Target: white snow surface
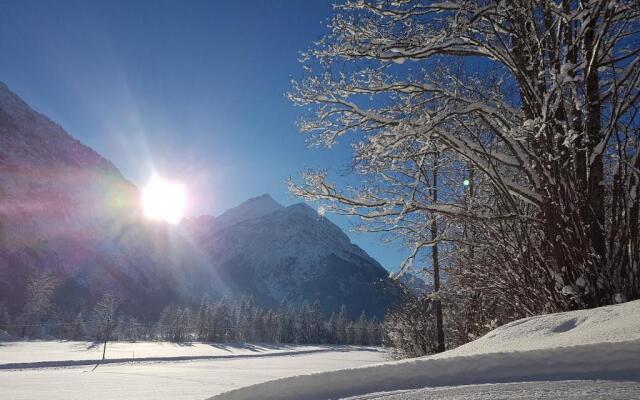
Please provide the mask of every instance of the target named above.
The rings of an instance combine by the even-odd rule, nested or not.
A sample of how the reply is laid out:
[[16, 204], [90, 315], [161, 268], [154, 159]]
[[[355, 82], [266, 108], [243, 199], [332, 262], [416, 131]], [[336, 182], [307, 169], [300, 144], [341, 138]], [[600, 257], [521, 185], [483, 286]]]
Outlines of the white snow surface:
[[[283, 377], [377, 363], [385, 359], [386, 353], [376, 348], [341, 346], [301, 346], [240, 344], [236, 345], [147, 343], [116, 343], [107, 347], [107, 358], [113, 363], [101, 364], [94, 370], [96, 355], [100, 355], [101, 347], [86, 348], [91, 344], [84, 342], [0, 342], [0, 392], [0, 399], [25, 400], [45, 398], [49, 400], [70, 400], [79, 399], [105, 400], [118, 399], [159, 400], [204, 399], [214, 394], [240, 387]], [[73, 361], [95, 359], [92, 363], [78, 364]], [[135, 362], [131, 357], [135, 350]]]
[[640, 300], [612, 306], [532, 317], [518, 320], [495, 329], [479, 339], [440, 355], [440, 357], [462, 356], [487, 353], [523, 351], [592, 344], [626, 342], [640, 340]]
[[[106, 360], [113, 363], [135, 360], [142, 361], [146, 360], [161, 361], [233, 357], [242, 356], [263, 356], [275, 354], [308, 354], [327, 351], [331, 347], [319, 346], [252, 344], [218, 344], [200, 343], [178, 344], [166, 342], [111, 342], [107, 344]], [[5, 369], [44, 367], [51, 366], [66, 366], [84, 364], [76, 361], [90, 361], [94, 363], [102, 357], [103, 347], [101, 343], [78, 341], [12, 341], [10, 342], [0, 342], [0, 370]]]
[[[523, 319], [493, 330], [482, 338], [453, 350], [433, 356], [383, 363], [365, 367], [285, 378], [234, 390], [213, 397], [209, 400], [278, 399], [296, 399], [317, 400], [346, 398], [365, 399], [383, 398], [396, 399], [427, 399], [516, 398], [504, 394], [515, 388], [504, 383], [528, 381], [531, 391], [538, 390], [540, 399], [571, 398], [595, 399], [602, 398], [640, 398], [640, 304], [640, 300], [629, 303], [586, 310], [546, 315]], [[458, 393], [461, 389], [453, 389], [448, 393], [429, 392], [429, 387], [492, 384], [485, 396], [473, 397], [474, 388]], [[557, 382], [562, 380], [587, 380], [590, 384], [577, 386], [585, 389], [584, 396], [564, 397], [557, 389], [565, 387]], [[612, 382], [625, 381], [619, 385], [608, 383], [609, 390], [588, 394], [588, 387], [602, 386], [592, 383], [597, 380]], [[627, 396], [623, 393], [635, 393], [633, 397]], [[491, 395], [492, 391], [503, 395]], [[527, 384], [520, 388], [526, 391]], [[542, 382], [536, 386], [532, 382]]]
[[583, 380], [563, 381], [525, 382], [470, 385], [430, 388], [406, 391], [377, 393], [349, 398], [348, 400], [371, 400], [375, 399], [394, 400], [533, 400], [549, 399], [576, 400], [594, 399], [623, 400], [640, 399], [640, 383], [629, 381]]

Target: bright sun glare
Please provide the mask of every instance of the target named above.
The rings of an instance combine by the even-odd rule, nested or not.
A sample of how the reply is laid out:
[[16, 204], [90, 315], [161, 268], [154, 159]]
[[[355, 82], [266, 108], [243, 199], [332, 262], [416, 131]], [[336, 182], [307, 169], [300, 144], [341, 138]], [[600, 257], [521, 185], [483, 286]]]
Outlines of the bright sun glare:
[[177, 183], [166, 181], [158, 177], [153, 177], [143, 190], [142, 195], [142, 200], [145, 216], [151, 219], [163, 220], [172, 224], [177, 224], [182, 219], [184, 210], [186, 205], [186, 191], [184, 185]]

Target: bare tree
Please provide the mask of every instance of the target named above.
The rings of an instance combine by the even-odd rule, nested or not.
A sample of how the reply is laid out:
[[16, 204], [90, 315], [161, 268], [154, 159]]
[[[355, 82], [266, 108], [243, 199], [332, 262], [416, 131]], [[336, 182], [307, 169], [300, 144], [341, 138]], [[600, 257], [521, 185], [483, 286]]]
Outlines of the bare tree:
[[97, 340], [104, 342], [102, 360], [105, 360], [107, 343], [112, 339], [114, 331], [116, 330], [118, 322], [118, 317], [117, 312], [121, 302], [120, 298], [116, 295], [112, 293], [105, 293], [97, 303], [94, 308], [94, 315], [96, 327]]
[[[363, 218], [363, 229], [394, 233], [418, 250], [439, 244], [445, 250], [474, 249], [466, 269], [478, 290], [511, 309], [513, 317], [607, 304], [640, 297], [640, 173], [638, 113], [640, 90], [640, 4], [632, 0], [535, 1], [531, 0], [423, 1], [377, 1], [357, 0], [338, 5], [327, 35], [302, 56], [306, 77], [295, 82], [290, 98], [311, 111], [300, 123], [300, 130], [311, 135], [313, 144], [331, 146], [351, 131], [354, 151], [353, 170], [363, 177], [363, 185], [339, 189], [329, 181], [327, 171], [305, 171], [302, 182], [289, 181], [292, 192], [308, 199], [325, 201], [331, 210]], [[432, 185], [421, 172], [431, 164], [433, 154], [439, 154], [441, 183], [437, 202], [429, 190]], [[439, 220], [437, 237], [425, 237], [434, 218]]]

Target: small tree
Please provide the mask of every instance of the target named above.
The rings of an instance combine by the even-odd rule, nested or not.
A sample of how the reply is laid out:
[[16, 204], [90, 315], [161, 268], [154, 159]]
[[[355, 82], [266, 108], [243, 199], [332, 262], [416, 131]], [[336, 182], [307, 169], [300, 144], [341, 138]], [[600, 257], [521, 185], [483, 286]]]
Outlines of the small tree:
[[102, 360], [105, 360], [107, 343], [111, 340], [114, 332], [117, 327], [118, 321], [117, 311], [121, 303], [119, 297], [112, 293], [105, 293], [96, 304], [94, 308], [94, 315], [96, 327], [96, 340], [104, 342]]

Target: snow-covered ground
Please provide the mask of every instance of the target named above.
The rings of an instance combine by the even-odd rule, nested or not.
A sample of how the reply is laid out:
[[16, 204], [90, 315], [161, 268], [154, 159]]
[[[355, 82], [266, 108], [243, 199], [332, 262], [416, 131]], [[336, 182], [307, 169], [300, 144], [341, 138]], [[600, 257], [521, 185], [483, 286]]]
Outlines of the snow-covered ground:
[[624, 399], [640, 399], [640, 300], [624, 304], [589, 310], [555, 314], [523, 319], [496, 329], [476, 341], [439, 355], [410, 360], [383, 363], [371, 366], [290, 377], [234, 390], [211, 398], [220, 400], [263, 399], [303, 399], [312, 400], [345, 398], [360, 399], [462, 399], [514, 398], [524, 392], [529, 398], [544, 399], [568, 398], [595, 399], [605, 398]]
[[591, 399], [624, 400], [636, 400], [640, 398], [640, 383], [636, 382], [597, 380], [574, 380], [564, 381], [527, 382], [467, 385], [447, 387], [428, 388], [417, 390], [404, 391], [393, 393], [386, 392], [349, 398], [344, 400], [372, 400], [376, 399], [393, 400], [530, 400], [587, 400]]
[[[108, 362], [114, 362], [118, 363], [130, 359], [158, 361], [164, 360], [168, 361], [246, 356], [265, 356], [278, 353], [313, 353], [327, 351], [328, 347], [324, 346], [302, 346], [255, 344], [235, 344], [231, 345], [200, 343], [178, 344], [163, 342], [112, 342], [107, 345], [106, 357]], [[102, 344], [95, 344], [91, 342], [71, 341], [16, 341], [14, 342], [0, 342], [0, 369], [32, 368], [37, 367], [80, 365], [97, 360], [101, 359], [103, 349]]]
[[[112, 363], [104, 364], [93, 370], [94, 364], [82, 360], [94, 360], [101, 357], [101, 349], [85, 342], [0, 342], [0, 398], [13, 400], [45, 398], [49, 400], [66, 399], [94, 399], [98, 400], [117, 399], [203, 399], [215, 394], [248, 385], [289, 376], [362, 366], [383, 361], [386, 356], [380, 349], [342, 346], [330, 346], [212, 345], [206, 344], [180, 345], [165, 343], [122, 343], [108, 344], [107, 357]], [[131, 361], [134, 352], [136, 361]]]
[[410, 360], [387, 362], [385, 352], [372, 348], [314, 346], [231, 345], [147, 343], [117, 343], [108, 345], [107, 357], [110, 362], [93, 370], [93, 362], [101, 356], [101, 348], [85, 342], [0, 342], [0, 399], [46, 399], [203, 399], [213, 395], [213, 399], [309, 400], [332, 399], [438, 400], [576, 399], [640, 400], [640, 301], [608, 307], [529, 318], [506, 325], [465, 346], [434, 356]]

